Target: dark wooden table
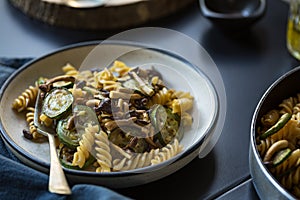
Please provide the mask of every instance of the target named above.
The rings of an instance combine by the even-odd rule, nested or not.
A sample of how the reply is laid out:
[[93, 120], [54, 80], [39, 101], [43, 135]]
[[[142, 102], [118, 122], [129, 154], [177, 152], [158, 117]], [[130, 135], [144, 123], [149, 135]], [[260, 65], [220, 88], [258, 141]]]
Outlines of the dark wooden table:
[[[196, 2], [179, 13], [152, 23], [145, 25], [172, 29], [184, 33], [198, 42], [205, 48], [217, 65], [225, 84], [227, 99], [227, 115], [222, 134], [215, 148], [203, 159], [196, 158], [186, 166], [174, 174], [154, 182], [136, 187], [116, 190], [119, 192], [130, 197], [138, 199], [241, 199], [258, 199], [250, 176], [248, 159], [251, 117], [260, 98], [270, 84], [283, 74], [299, 64], [288, 52], [286, 48], [286, 29], [288, 9], [288, 4], [280, 0], [268, 0], [266, 15], [249, 30], [243, 33], [239, 31], [229, 34], [222, 32], [201, 15], [198, 3]], [[100, 31], [90, 31], [70, 30], [62, 28], [52, 27], [29, 18], [14, 8], [6, 1], [0, 1], [0, 56], [12, 58], [19, 57], [37, 57], [66, 45], [84, 41], [105, 39], [115, 33], [104, 33]]]

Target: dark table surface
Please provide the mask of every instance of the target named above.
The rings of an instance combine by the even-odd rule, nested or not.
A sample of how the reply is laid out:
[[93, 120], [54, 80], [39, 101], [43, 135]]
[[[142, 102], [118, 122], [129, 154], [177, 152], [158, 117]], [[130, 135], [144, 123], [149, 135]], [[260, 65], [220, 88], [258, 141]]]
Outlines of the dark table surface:
[[[138, 199], [170, 198], [175, 199], [259, 199], [255, 191], [249, 171], [248, 157], [251, 119], [255, 108], [260, 98], [270, 84], [286, 72], [299, 64], [288, 52], [286, 48], [286, 29], [288, 9], [288, 4], [280, 0], [268, 0], [266, 15], [249, 30], [243, 33], [239, 32], [228, 34], [222, 32], [201, 15], [197, 2], [177, 14], [146, 25], [151, 26], [169, 28], [184, 33], [198, 42], [205, 48], [217, 65], [224, 82], [227, 98], [227, 113], [224, 128], [221, 136], [215, 148], [203, 159], [196, 158], [186, 166], [175, 173], [158, 181], [136, 187], [115, 190], [127, 196]], [[107, 38], [109, 34], [101, 32], [70, 30], [62, 28], [52, 27], [29, 18], [13, 7], [6, 1], [0, 1], [0, 57], [16, 58], [31, 57], [38, 57], [63, 46], [79, 42], [91, 40], [99, 40]]]

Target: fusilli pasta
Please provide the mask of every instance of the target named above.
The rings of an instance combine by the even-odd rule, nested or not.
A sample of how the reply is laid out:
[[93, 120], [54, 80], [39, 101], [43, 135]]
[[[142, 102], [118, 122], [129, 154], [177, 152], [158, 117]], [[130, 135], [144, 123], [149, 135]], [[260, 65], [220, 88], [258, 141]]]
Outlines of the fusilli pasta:
[[89, 126], [85, 128], [85, 131], [83, 135], [82, 134], [82, 139], [80, 140], [79, 145], [75, 154], [74, 155], [73, 161], [72, 164], [74, 166], [78, 166], [81, 168], [83, 167], [87, 159], [90, 155], [91, 150], [95, 140], [94, 138], [95, 138], [96, 131], [98, 131], [98, 127], [92, 127], [91, 125], [87, 125]]
[[35, 102], [38, 91], [38, 87], [36, 86], [29, 86], [22, 94], [15, 99], [12, 105], [12, 108], [18, 111], [18, 112], [22, 112], [24, 110], [31, 104]]
[[[257, 130], [258, 135], [256, 140], [257, 144], [257, 148], [263, 161], [274, 176], [281, 184], [285, 188], [297, 197], [300, 197], [300, 192], [299, 188], [300, 182], [300, 151], [299, 147], [300, 137], [300, 108], [300, 94], [297, 94], [297, 96], [284, 99], [277, 107], [263, 115], [261, 119], [261, 123]], [[288, 112], [291, 117], [285, 123], [279, 118]], [[261, 136], [268, 131], [269, 135], [262, 140]], [[275, 131], [274, 127], [280, 129]]]
[[108, 68], [79, 71], [72, 64], [68, 63], [62, 67], [63, 75], [47, 78], [42, 78], [35, 87], [31, 86], [22, 93], [13, 103], [12, 108], [20, 112], [27, 109], [26, 119], [30, 129], [27, 135], [29, 139], [35, 139], [41, 136], [36, 130], [33, 122], [34, 116], [34, 105], [38, 91], [42, 93], [43, 106], [39, 118], [42, 125], [55, 129], [58, 139], [58, 151], [61, 162], [65, 167], [78, 170], [87, 170], [102, 173], [137, 169], [161, 163], [175, 156], [182, 151], [183, 146], [178, 143], [182, 136], [182, 126], [192, 126], [193, 118], [190, 112], [193, 106], [194, 98], [189, 92], [179, 91], [167, 87], [159, 73], [154, 69], [131, 68], [121, 61], [115, 61], [112, 66]]

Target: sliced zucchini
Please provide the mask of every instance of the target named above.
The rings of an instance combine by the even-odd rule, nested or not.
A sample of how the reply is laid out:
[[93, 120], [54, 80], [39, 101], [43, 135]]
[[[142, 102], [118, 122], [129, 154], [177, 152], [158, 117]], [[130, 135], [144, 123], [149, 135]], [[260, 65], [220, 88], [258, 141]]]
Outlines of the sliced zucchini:
[[141, 92], [142, 93], [141, 89], [140, 89], [138, 84], [136, 80], [132, 79], [128, 79], [130, 80], [125, 81], [123, 84], [124, 87], [130, 89], [131, 89], [135, 91]]
[[79, 142], [81, 139], [82, 134], [79, 131], [78, 132], [74, 126], [70, 131], [68, 127], [69, 121], [72, 117], [73, 116], [69, 116], [69, 117], [59, 120], [58, 124], [57, 125], [56, 130], [59, 140], [69, 148], [71, 149], [75, 149], [79, 144]]
[[274, 134], [280, 130], [290, 119], [292, 115], [290, 113], [286, 113], [282, 115], [279, 119], [277, 123], [275, 124], [260, 136], [260, 139], [265, 139], [270, 136]]
[[159, 141], [162, 146], [164, 146], [169, 143], [176, 137], [180, 140], [182, 136], [181, 132], [179, 130], [180, 121], [180, 117], [176, 114], [174, 112], [173, 114], [171, 109], [163, 107], [162, 105], [155, 105], [153, 109], [151, 109], [150, 114], [150, 119], [152, 124], [156, 130], [157, 134], [156, 133], [155, 138]]
[[163, 127], [167, 119], [167, 114], [166, 110], [162, 105], [156, 104], [151, 108], [149, 116], [150, 116], [150, 120], [152, 124], [156, 129], [157, 130], [161, 130]]
[[100, 125], [96, 114], [94, 110], [91, 108], [85, 105], [77, 105], [75, 106], [74, 106], [73, 110], [75, 126], [77, 130], [78, 131], [79, 131], [87, 127], [89, 124], [93, 126], [95, 125], [99, 126], [98, 127], [100, 131]]
[[70, 169], [74, 169], [78, 170], [81, 169], [77, 166], [72, 166], [73, 155], [76, 151], [76, 150], [68, 148], [67, 146], [63, 146], [59, 149], [58, 154], [58, 155], [61, 165], [64, 167]]
[[59, 159], [62, 166], [69, 169], [74, 169], [76, 170], [85, 169], [92, 165], [96, 160], [91, 154], [88, 159], [86, 161], [82, 168], [81, 168], [78, 166], [76, 166], [72, 165], [72, 155], [74, 154], [74, 150], [67, 148], [69, 147], [63, 146], [59, 151]]
[[55, 88], [53, 89], [47, 93], [43, 102], [42, 109], [42, 113], [43, 113], [48, 117], [52, 119], [58, 119], [62, 117], [63, 115], [69, 111], [72, 105], [74, 99], [72, 93], [66, 89], [62, 88]]
[[274, 167], [277, 166], [287, 159], [291, 154], [292, 152], [292, 150], [288, 148], [284, 149], [283, 149], [277, 152], [274, 157], [273, 161], [273, 165]]

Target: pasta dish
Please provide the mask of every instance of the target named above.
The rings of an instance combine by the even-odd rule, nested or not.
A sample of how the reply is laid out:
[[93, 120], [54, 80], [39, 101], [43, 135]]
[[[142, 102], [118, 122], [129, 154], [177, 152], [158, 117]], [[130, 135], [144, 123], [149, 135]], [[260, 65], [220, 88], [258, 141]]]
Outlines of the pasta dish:
[[69, 63], [62, 67], [63, 74], [53, 77], [40, 77], [13, 101], [12, 107], [16, 112], [25, 113], [28, 128], [24, 127], [23, 133], [24, 137], [35, 142], [45, 140], [45, 136], [39, 133], [34, 124], [35, 103], [38, 96], [42, 99], [41, 111], [38, 117], [40, 123], [44, 126], [49, 127], [56, 131], [57, 145], [57, 151], [62, 165], [66, 168], [99, 172], [111, 172], [132, 170], [157, 164], [167, 160], [179, 154], [184, 147], [179, 143], [184, 134], [184, 128], [192, 125], [193, 119], [190, 113], [193, 107], [194, 97], [188, 92], [175, 90], [166, 86], [161, 75], [154, 67], [147, 69], [140, 67], [131, 68], [121, 61], [115, 61], [109, 68], [99, 69], [92, 69], [81, 71]]

